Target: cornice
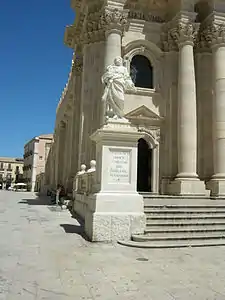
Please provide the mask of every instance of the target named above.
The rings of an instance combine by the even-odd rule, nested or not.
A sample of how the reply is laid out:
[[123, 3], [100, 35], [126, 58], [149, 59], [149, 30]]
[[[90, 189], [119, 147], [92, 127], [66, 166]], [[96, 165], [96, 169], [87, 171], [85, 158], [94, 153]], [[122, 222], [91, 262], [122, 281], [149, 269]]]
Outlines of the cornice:
[[162, 23], [165, 21], [163, 17], [157, 14], [157, 10], [163, 10], [162, 3], [166, 2], [165, 0], [157, 1], [157, 4], [153, 1], [150, 5], [154, 6], [153, 14], [143, 5], [142, 1], [133, 0], [129, 5], [124, 6], [126, 1], [122, 0], [109, 1], [97, 0], [72, 0], [72, 6], [76, 11], [76, 19], [74, 24], [66, 28], [64, 41], [66, 45], [74, 49], [74, 48], [77, 43], [86, 44], [98, 42], [105, 40], [105, 34], [109, 33], [112, 30], [119, 30], [122, 35], [126, 28], [129, 19], [137, 19], [149, 22]]

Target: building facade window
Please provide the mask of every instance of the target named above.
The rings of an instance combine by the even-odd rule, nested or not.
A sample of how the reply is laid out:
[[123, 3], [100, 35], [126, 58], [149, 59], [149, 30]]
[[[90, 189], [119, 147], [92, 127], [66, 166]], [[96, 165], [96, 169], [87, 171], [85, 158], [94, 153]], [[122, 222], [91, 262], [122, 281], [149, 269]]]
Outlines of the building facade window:
[[151, 63], [147, 57], [142, 55], [135, 55], [132, 59], [130, 65], [130, 74], [133, 81], [136, 87], [151, 89], [153, 89], [153, 68]]
[[5, 169], [4, 168], [4, 163], [1, 162], [0, 167], [1, 170]]

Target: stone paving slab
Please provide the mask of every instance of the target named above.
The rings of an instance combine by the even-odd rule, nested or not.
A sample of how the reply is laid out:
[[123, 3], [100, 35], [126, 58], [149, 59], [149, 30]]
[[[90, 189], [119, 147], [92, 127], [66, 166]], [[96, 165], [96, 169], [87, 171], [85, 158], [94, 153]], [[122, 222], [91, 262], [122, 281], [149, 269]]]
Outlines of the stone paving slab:
[[187, 299], [198, 300], [225, 300], [225, 247], [176, 249], [140, 249], [128, 248], [118, 245], [90, 243], [81, 236], [82, 231], [78, 222], [70, 216], [69, 211], [53, 211], [48, 208], [49, 203], [43, 199], [35, 199], [34, 195], [30, 193], [5, 192], [1, 190], [0, 195], [0, 300], [39, 300], [43, 299], [56, 300], [77, 300], [81, 299], [92, 300], [98, 299], [103, 300], [134, 300], [138, 299], [153, 300], [183, 300]]

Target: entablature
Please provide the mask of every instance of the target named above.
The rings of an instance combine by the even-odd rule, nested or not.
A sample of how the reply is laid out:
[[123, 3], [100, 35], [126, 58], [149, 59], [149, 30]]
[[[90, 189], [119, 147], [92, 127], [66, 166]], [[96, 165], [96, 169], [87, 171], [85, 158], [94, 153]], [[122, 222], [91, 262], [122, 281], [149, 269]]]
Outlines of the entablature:
[[167, 12], [166, 6], [168, 0], [156, 0], [158, 1], [148, 0], [105, 0], [107, 1], [99, 0], [72, 0], [71, 4], [76, 13], [76, 18], [74, 24], [70, 26], [67, 26], [64, 40], [65, 44], [72, 48], [78, 43], [82, 44], [104, 40], [105, 40], [105, 32], [106, 32], [113, 27], [119, 27], [124, 31], [126, 27], [124, 26], [132, 19], [144, 20], [148, 22], [161, 23], [165, 22], [165, 16]]

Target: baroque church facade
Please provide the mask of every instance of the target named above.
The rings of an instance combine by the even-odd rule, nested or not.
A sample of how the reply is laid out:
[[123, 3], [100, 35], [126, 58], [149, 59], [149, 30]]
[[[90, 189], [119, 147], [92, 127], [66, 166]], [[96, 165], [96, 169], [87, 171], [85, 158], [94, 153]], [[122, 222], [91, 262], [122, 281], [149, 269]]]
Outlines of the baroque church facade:
[[89, 166], [90, 160], [96, 160], [96, 145], [89, 137], [104, 124], [105, 110], [102, 100], [104, 89], [101, 79], [106, 68], [111, 65], [116, 57], [121, 57], [137, 89], [126, 93], [124, 104], [124, 115], [142, 136], [137, 142], [137, 191], [141, 193], [172, 195], [184, 195], [225, 197], [225, 22], [225, 1], [209, 0], [85, 0], [71, 0], [72, 9], [76, 12], [75, 23], [66, 28], [64, 41], [66, 45], [75, 50], [68, 81], [57, 107], [54, 140], [46, 167], [46, 183], [54, 188], [60, 183], [67, 189], [68, 193], [72, 193], [74, 179], [82, 164]]

